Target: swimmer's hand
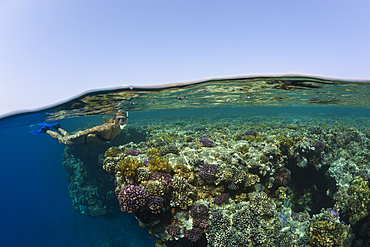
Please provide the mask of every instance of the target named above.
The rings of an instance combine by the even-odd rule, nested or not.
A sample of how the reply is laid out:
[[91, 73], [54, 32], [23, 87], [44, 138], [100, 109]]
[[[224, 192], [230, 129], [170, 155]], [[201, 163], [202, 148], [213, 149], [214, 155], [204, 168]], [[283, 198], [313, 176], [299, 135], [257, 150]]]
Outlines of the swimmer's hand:
[[30, 131], [30, 133], [35, 134], [47, 133], [46, 132], [46, 130], [53, 129], [57, 130], [62, 126], [58, 123], [54, 124], [38, 123], [36, 124], [39, 125], [44, 126], [39, 129], [40, 130], [34, 131]]

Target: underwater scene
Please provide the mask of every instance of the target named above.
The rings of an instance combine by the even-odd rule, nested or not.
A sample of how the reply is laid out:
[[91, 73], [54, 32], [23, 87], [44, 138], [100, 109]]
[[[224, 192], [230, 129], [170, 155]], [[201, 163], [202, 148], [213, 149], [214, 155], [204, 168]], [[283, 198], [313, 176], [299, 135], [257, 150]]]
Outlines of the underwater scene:
[[145, 87], [126, 87], [88, 92], [62, 104], [38, 111], [14, 114], [0, 119], [1, 157], [1, 246], [92, 246], [96, 247], [149, 246], [165, 247], [178, 246], [307, 246], [311, 247], [330, 246], [370, 246], [370, 80], [347, 80], [297, 75], [211, 79], [185, 83]]

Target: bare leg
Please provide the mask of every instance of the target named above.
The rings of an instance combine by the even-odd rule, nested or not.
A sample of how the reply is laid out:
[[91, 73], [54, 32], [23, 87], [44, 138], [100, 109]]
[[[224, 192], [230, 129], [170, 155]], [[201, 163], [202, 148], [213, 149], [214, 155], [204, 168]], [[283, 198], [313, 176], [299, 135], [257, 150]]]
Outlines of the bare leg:
[[61, 128], [57, 128], [59, 129], [57, 130], [61, 132], [63, 136], [68, 136], [69, 135], [68, 132]]
[[53, 138], [59, 141], [59, 140], [62, 136], [58, 133], [54, 131], [49, 130], [45, 130], [47, 131], [44, 133], [46, 133], [52, 137]]

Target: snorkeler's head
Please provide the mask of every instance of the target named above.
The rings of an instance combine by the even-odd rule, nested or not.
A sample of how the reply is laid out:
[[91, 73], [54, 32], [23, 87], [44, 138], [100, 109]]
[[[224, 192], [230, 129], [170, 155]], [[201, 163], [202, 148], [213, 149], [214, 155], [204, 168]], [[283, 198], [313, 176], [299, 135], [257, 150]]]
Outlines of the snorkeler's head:
[[123, 129], [126, 125], [128, 121], [128, 112], [123, 113], [121, 112], [117, 113], [116, 113], [113, 119], [115, 121], [119, 124], [121, 129]]

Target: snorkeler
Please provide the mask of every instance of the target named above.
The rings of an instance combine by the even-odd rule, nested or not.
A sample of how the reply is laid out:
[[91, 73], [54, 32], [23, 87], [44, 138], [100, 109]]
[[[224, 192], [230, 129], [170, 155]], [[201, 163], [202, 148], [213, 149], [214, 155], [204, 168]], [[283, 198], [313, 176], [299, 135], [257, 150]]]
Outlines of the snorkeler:
[[[59, 141], [59, 143], [66, 145], [94, 144], [104, 143], [111, 140], [119, 134], [121, 130], [125, 127], [128, 121], [128, 112], [124, 113], [116, 113], [112, 119], [105, 123], [101, 125], [72, 134], [68, 134], [68, 132], [62, 129], [60, 123], [51, 125], [43, 123], [37, 125], [44, 125], [41, 129], [37, 131], [30, 131], [36, 134], [45, 133], [49, 135], [53, 138]], [[51, 130], [52, 129], [59, 131], [61, 134], [55, 131]]]

